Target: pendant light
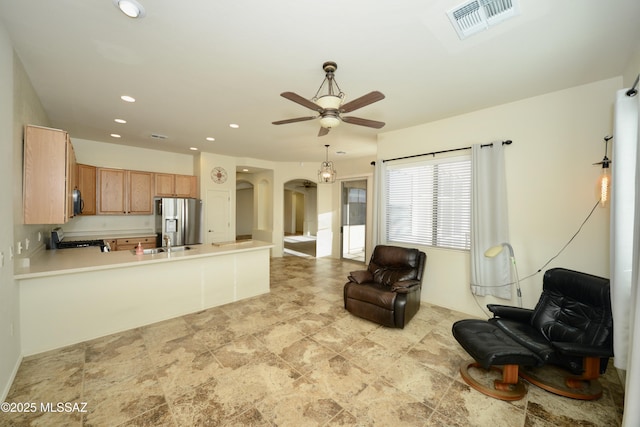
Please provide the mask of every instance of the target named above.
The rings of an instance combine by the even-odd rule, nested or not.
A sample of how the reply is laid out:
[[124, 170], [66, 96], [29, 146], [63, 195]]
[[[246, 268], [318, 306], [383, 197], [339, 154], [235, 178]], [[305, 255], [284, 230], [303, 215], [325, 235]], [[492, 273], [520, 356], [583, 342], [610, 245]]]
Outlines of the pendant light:
[[611, 194], [611, 173], [610, 164], [613, 162], [607, 157], [608, 149], [608, 143], [614, 136], [604, 136], [605, 148], [605, 153], [602, 161], [593, 164], [595, 165], [602, 164], [602, 169], [596, 188], [596, 196], [600, 201], [601, 207], [607, 207], [610, 200]]
[[335, 170], [332, 162], [328, 160], [328, 151], [329, 145], [325, 145], [326, 149], [326, 160], [321, 163], [321, 167], [318, 171], [318, 183], [334, 183], [336, 179], [337, 174]]

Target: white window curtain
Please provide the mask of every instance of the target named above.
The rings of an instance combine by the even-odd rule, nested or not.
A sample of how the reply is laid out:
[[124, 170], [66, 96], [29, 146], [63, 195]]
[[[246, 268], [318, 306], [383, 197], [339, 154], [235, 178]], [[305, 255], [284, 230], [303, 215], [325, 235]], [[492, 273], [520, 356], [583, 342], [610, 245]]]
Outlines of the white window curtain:
[[640, 162], [640, 151], [636, 148], [640, 142], [640, 94], [633, 97], [626, 96], [626, 89], [618, 91], [616, 95], [612, 174], [611, 225], [611, 286], [612, 308], [614, 323], [614, 366], [626, 371], [623, 427], [633, 427], [640, 425], [640, 407], [637, 403], [640, 398], [640, 322], [640, 296], [638, 290], [640, 286], [640, 187], [636, 184], [640, 178], [637, 166]]
[[488, 258], [484, 256], [484, 252], [491, 247], [509, 242], [508, 218], [503, 144], [495, 143], [491, 146], [472, 145], [472, 152], [471, 239], [471, 291], [478, 296], [492, 295], [500, 298], [511, 299], [511, 275], [509, 253], [506, 249], [495, 258]]
[[385, 244], [386, 228], [385, 201], [385, 184], [386, 168], [385, 163], [381, 160], [375, 161], [373, 183], [373, 224], [372, 237], [373, 247], [374, 247], [380, 244]]

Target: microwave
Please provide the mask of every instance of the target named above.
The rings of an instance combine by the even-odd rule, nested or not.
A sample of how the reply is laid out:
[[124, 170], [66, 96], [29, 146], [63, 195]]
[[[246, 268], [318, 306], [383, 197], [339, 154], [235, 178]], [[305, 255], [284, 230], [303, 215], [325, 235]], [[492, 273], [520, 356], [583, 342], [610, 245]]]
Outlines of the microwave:
[[82, 213], [83, 207], [83, 203], [80, 190], [76, 189], [74, 189], [72, 193], [73, 203], [73, 216], [79, 215]]

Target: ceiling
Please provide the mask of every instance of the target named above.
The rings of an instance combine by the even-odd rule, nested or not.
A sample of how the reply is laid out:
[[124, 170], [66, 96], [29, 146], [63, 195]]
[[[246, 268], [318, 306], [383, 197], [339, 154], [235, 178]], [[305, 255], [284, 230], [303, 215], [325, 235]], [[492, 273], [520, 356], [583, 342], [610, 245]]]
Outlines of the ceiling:
[[[64, 129], [77, 138], [191, 154], [190, 148], [229, 156], [277, 161], [323, 161], [328, 143], [331, 156], [341, 150], [346, 158], [376, 155], [376, 134], [403, 128], [491, 106], [620, 75], [640, 41], [640, 0], [521, 0], [519, 17], [460, 41], [445, 12], [461, 4], [462, 0], [401, 0], [397, 1], [333, 0], [314, 2], [295, 0], [181, 1], [139, 0], [147, 11], [144, 19], [129, 19], [109, 0], [0, 0], [0, 17], [53, 126]], [[278, 95], [288, 90], [311, 99], [324, 79], [323, 62], [334, 61], [339, 65], [334, 77], [349, 101], [377, 89], [387, 98], [348, 115], [387, 122], [381, 130], [343, 123], [324, 137], [317, 137], [319, 126], [316, 120], [276, 126], [271, 121], [314, 115], [309, 110]], [[121, 101], [121, 94], [136, 97], [135, 104]], [[113, 122], [116, 117], [127, 120], [126, 125]], [[152, 134], [167, 136], [163, 139], [153, 139]]]

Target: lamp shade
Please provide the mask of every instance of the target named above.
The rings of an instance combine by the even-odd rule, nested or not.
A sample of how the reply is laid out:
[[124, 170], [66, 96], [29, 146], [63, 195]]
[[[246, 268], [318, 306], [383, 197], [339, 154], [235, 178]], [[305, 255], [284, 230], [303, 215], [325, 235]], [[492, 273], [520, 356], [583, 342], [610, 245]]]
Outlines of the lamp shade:
[[320, 118], [320, 125], [324, 128], [332, 128], [337, 126], [341, 123], [338, 117], [334, 115], [327, 114]]
[[316, 99], [315, 103], [324, 109], [330, 109], [339, 110], [342, 100], [341, 96], [334, 95], [323, 95]]

